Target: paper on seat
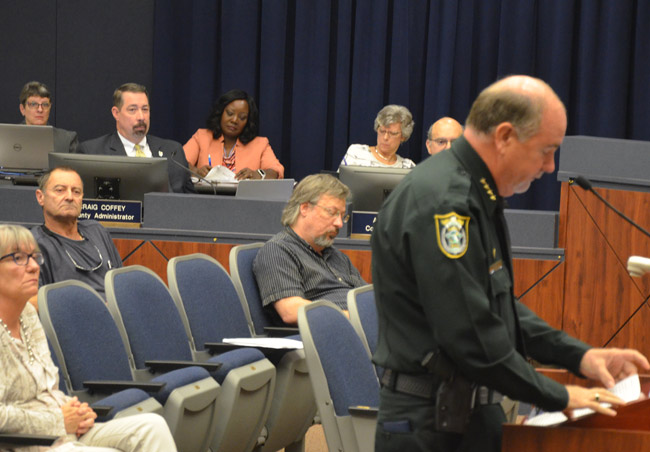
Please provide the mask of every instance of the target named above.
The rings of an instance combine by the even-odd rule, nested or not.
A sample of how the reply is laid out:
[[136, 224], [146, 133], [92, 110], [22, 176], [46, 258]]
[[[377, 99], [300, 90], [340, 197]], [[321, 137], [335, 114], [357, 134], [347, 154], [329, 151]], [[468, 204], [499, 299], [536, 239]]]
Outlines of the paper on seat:
[[285, 338], [263, 337], [259, 337], [255, 338], [224, 338], [222, 342], [237, 345], [253, 347], [261, 347], [279, 349], [303, 349], [303, 342], [298, 340]]

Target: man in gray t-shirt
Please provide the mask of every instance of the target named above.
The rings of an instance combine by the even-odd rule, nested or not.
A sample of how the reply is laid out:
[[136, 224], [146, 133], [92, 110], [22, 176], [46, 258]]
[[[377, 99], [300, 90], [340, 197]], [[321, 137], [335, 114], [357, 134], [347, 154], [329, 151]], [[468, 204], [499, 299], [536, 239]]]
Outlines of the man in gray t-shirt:
[[122, 266], [121, 258], [107, 230], [97, 222], [91, 220], [77, 221], [81, 211], [83, 194], [83, 184], [79, 175], [73, 170], [65, 168], [55, 168], [41, 178], [36, 194], [37, 201], [43, 208], [44, 224], [33, 228], [32, 232], [44, 256], [44, 263], [41, 267], [39, 286], [69, 279], [75, 279], [87, 283], [103, 296], [104, 292], [104, 276], [108, 270]]

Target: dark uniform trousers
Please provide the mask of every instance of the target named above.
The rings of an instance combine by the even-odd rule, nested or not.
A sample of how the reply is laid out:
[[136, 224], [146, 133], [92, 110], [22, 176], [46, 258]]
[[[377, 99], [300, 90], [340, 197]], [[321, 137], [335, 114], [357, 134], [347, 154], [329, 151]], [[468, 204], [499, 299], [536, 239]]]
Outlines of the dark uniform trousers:
[[384, 386], [380, 393], [380, 407], [375, 442], [375, 452], [499, 452], [501, 448], [501, 425], [507, 421], [500, 404], [478, 405], [473, 412], [466, 432], [462, 434], [435, 431], [435, 400], [418, 397], [392, 391]]

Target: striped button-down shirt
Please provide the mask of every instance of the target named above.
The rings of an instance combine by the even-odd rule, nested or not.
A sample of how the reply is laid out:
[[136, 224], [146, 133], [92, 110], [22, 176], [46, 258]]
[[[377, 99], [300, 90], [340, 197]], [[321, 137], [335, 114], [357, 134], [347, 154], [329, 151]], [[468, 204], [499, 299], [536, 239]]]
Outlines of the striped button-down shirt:
[[268, 241], [259, 251], [253, 265], [253, 270], [258, 284], [263, 305], [278, 323], [282, 325], [281, 320], [271, 305], [280, 299], [297, 296], [313, 301], [323, 299], [333, 302], [343, 309], [347, 309], [347, 293], [350, 289], [367, 284], [345, 254], [333, 247], [324, 248], [321, 255], [291, 229], [287, 227]]

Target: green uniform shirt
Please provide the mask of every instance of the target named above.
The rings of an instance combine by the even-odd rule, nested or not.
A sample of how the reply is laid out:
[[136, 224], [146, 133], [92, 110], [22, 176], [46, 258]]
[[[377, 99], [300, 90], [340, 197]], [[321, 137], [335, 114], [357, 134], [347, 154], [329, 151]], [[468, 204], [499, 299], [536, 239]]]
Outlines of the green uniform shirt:
[[486, 165], [466, 140], [462, 137], [451, 148], [429, 158], [416, 167], [389, 196], [379, 214], [371, 239], [373, 278], [379, 321], [379, 338], [374, 360], [378, 365], [400, 372], [417, 374], [427, 372], [420, 363], [430, 351], [442, 349], [468, 379], [496, 390], [514, 399], [536, 404], [547, 410], [565, 409], [569, 396], [563, 386], [537, 373], [525, 359], [526, 355], [544, 363], [561, 365], [577, 374], [580, 361], [588, 346], [563, 332], [552, 328], [521, 303], [514, 301], [509, 239], [496, 186]]

